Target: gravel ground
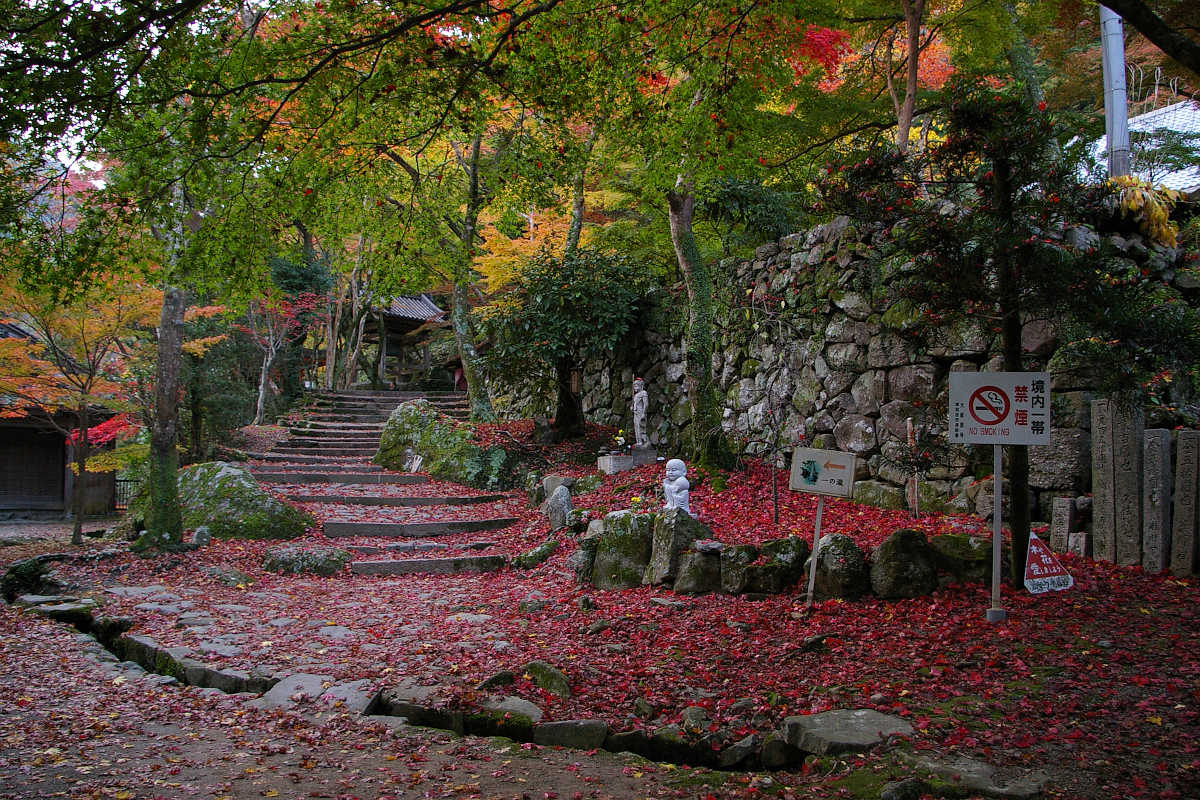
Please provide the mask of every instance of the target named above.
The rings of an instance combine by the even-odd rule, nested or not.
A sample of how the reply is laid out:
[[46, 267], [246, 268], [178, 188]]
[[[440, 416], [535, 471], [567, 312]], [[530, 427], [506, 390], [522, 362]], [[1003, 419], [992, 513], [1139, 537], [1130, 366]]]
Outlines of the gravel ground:
[[[38, 521], [32, 520], [2, 520], [0, 524], [0, 544], [23, 542], [37, 540], [43, 540], [69, 542], [73, 529], [73, 522], [69, 520]], [[119, 516], [85, 518], [83, 532], [103, 531], [115, 525], [119, 520]]]

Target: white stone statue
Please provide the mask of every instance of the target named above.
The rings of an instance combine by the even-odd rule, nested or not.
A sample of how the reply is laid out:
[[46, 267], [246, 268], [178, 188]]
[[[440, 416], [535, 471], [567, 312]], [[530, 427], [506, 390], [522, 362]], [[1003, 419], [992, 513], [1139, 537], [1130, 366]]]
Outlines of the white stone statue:
[[681, 459], [670, 459], [665, 464], [666, 476], [663, 482], [663, 486], [665, 501], [664, 510], [680, 508], [692, 517], [689, 505], [690, 501], [690, 484], [686, 477], [686, 466]]
[[640, 378], [635, 378], [633, 386], [634, 390], [632, 404], [635, 439], [634, 446], [638, 448], [649, 448], [649, 442], [645, 432], [646, 424], [646, 416], [648, 404], [648, 395], [645, 389], [644, 381]]

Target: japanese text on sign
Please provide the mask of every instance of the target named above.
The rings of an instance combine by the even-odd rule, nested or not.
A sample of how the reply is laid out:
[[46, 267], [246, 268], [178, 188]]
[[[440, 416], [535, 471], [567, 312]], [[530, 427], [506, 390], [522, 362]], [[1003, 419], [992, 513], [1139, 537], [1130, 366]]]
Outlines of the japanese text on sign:
[[797, 448], [793, 453], [792, 466], [789, 484], [789, 488], [795, 491], [844, 497], [852, 496], [856, 463], [854, 454], [836, 451], [807, 448]]
[[950, 374], [950, 403], [949, 438], [952, 442], [970, 444], [1038, 445], [1050, 444], [1049, 373], [959, 373]]

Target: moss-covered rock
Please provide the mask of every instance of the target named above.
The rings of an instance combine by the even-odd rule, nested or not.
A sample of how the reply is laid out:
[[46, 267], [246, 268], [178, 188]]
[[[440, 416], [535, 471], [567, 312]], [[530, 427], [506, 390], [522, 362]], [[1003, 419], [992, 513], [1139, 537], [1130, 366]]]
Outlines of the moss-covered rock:
[[35, 557], [13, 562], [9, 565], [0, 581], [0, 591], [6, 602], [12, 603], [16, 597], [26, 594], [41, 595], [56, 595], [62, 588], [58, 581], [54, 579], [46, 562]]
[[857, 503], [875, 506], [880, 508], [898, 510], [905, 508], [905, 501], [903, 490], [880, 481], [869, 480], [855, 482], [853, 493], [853, 500]]
[[680, 508], [672, 508], [657, 514], [653, 526], [651, 558], [642, 581], [648, 585], [672, 585], [678, 573], [680, 556], [686, 550], [697, 540], [712, 538], [713, 534], [710, 528], [694, 518], [686, 511]]
[[518, 456], [499, 446], [481, 447], [473, 443], [470, 425], [457, 423], [443, 415], [426, 400], [418, 399], [400, 404], [390, 415], [382, 431], [379, 448], [373, 460], [388, 469], [405, 470], [413, 453], [422, 456], [421, 469], [435, 477], [485, 489], [506, 489], [517, 485], [524, 475]]
[[512, 559], [512, 566], [519, 569], [531, 569], [547, 560], [557, 550], [559, 545], [556, 539], [551, 537], [535, 548]]
[[[962, 534], [944, 534], [929, 538], [929, 544], [934, 565], [941, 571], [947, 574], [956, 582], [988, 582], [991, 577], [992, 547], [990, 540]], [[1007, 575], [1009, 562], [1009, 547], [1005, 544], [1002, 555], [1002, 576]]]
[[206, 462], [183, 468], [178, 472], [178, 487], [184, 529], [207, 528], [213, 538], [289, 539], [301, 536], [316, 523], [310, 515], [264, 491], [250, 472], [239, 466], [223, 462]]
[[592, 573], [592, 581], [597, 588], [606, 589], [634, 588], [642, 585], [642, 578], [650, 560], [652, 545], [652, 530], [656, 514], [636, 514], [629, 510], [621, 510], [607, 514], [604, 519], [603, 533], [598, 537]]
[[870, 580], [866, 558], [853, 539], [842, 534], [829, 534], [821, 538], [813, 593], [818, 599], [839, 598], [851, 600], [858, 599], [870, 591]]
[[306, 547], [292, 546], [273, 547], [267, 550], [264, 557], [263, 568], [269, 571], [284, 574], [314, 574], [324, 576], [330, 576], [342, 570], [352, 557], [347, 550], [326, 546], [315, 545]]
[[747, 591], [749, 565], [758, 558], [758, 549], [752, 545], [725, 546], [720, 555], [721, 579], [721, 588], [723, 592], [731, 594], [740, 594]]
[[533, 684], [549, 693], [565, 699], [571, 697], [570, 683], [565, 673], [553, 666], [543, 661], [531, 661], [524, 665], [523, 670]]
[[894, 531], [873, 552], [870, 573], [871, 587], [876, 595], [886, 599], [909, 598], [932, 593], [938, 586], [937, 572], [927, 540], [920, 531], [905, 528]]
[[691, 551], [683, 553], [679, 560], [678, 573], [673, 588], [675, 592], [683, 594], [703, 594], [716, 592], [721, 589], [721, 562], [719, 553]]

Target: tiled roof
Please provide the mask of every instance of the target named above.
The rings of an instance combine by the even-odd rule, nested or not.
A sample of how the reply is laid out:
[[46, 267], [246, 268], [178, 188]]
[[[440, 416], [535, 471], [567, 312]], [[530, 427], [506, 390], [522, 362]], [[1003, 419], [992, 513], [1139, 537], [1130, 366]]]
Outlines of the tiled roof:
[[34, 335], [17, 324], [0, 320], [0, 338], [20, 338], [33, 339]]
[[[1147, 132], [1159, 129], [1166, 129], [1181, 133], [1200, 134], [1200, 103], [1186, 100], [1129, 119], [1128, 123], [1130, 132]], [[1193, 166], [1154, 176], [1154, 184], [1190, 194], [1200, 191], [1200, 160]], [[1101, 138], [1096, 145], [1095, 152], [1100, 159], [1104, 158], [1107, 146], [1106, 136]], [[1135, 162], [1133, 172], [1138, 177], [1149, 179], [1150, 175], [1138, 170]]]
[[387, 315], [421, 321], [440, 320], [446, 313], [441, 309], [425, 294], [417, 296], [398, 296], [392, 298], [389, 306], [383, 310]]

